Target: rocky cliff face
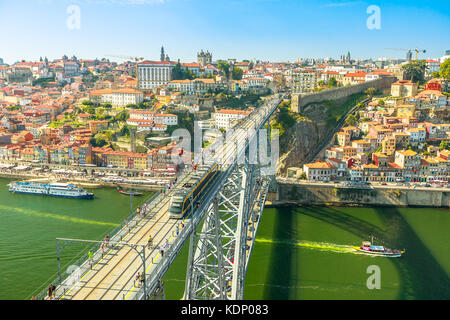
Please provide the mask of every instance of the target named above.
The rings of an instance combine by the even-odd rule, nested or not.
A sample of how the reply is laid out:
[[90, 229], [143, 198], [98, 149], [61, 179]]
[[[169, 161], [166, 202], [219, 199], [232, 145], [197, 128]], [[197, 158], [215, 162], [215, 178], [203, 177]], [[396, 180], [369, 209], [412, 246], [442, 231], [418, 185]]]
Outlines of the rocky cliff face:
[[302, 166], [305, 159], [316, 149], [323, 138], [327, 135], [328, 131], [326, 120], [328, 115], [326, 107], [321, 104], [311, 104], [305, 108], [304, 112], [302, 114], [308, 119], [296, 123], [295, 125], [288, 129], [284, 135], [280, 139], [280, 158], [277, 169], [277, 174], [285, 174], [288, 167]]

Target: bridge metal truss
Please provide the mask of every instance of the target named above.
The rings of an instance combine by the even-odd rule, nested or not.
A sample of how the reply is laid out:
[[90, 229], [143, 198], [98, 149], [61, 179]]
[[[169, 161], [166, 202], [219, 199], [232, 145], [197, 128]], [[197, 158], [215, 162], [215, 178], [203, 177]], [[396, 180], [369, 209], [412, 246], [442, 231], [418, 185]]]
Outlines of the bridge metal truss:
[[255, 158], [258, 154], [251, 148], [257, 141], [255, 133], [251, 143], [246, 145], [243, 154], [243, 161], [237, 161], [224, 184], [215, 196], [205, 215], [201, 231], [191, 233], [184, 299], [193, 300], [217, 299], [224, 300], [242, 300], [244, 292], [244, 283], [250, 255], [252, 251], [257, 229], [263, 210], [271, 178], [261, 175], [261, 169]]

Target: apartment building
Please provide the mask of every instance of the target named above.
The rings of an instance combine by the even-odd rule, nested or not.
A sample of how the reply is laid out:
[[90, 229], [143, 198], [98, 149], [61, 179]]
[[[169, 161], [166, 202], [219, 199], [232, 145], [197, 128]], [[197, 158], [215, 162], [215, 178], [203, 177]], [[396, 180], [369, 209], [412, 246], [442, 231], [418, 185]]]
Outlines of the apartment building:
[[150, 124], [154, 123], [156, 125], [166, 125], [164, 126], [178, 125], [178, 119], [177, 115], [171, 114], [157, 114], [151, 111], [137, 110], [129, 110], [130, 117], [127, 121], [127, 125], [131, 125]]
[[242, 119], [248, 116], [251, 112], [252, 111], [234, 110], [222, 109], [224, 110], [218, 110], [215, 114], [215, 127], [218, 128], [222, 128], [226, 130], [230, 129], [232, 126], [234, 121]]
[[304, 165], [303, 168], [304, 171], [308, 180], [313, 181], [330, 181], [335, 175], [336, 177], [337, 169], [335, 165], [327, 161], [317, 161], [319, 162], [309, 163]]
[[138, 63], [137, 69], [138, 81], [138, 88], [140, 89], [147, 90], [164, 85], [168, 83], [172, 80], [172, 71], [175, 65], [175, 62], [165, 61], [149, 61], [147, 60], [142, 62]]
[[293, 72], [291, 80], [291, 89], [293, 94], [298, 93], [308, 93], [313, 92], [315, 88], [318, 81], [318, 77], [315, 70], [310, 70], [306, 69], [301, 71]]
[[132, 104], [136, 105], [144, 100], [144, 96], [143, 92], [130, 88], [124, 88], [122, 89], [105, 89], [92, 91], [89, 96], [91, 100], [96, 102], [103, 103], [110, 103], [114, 107], [122, 107], [127, 105]]
[[395, 153], [395, 163], [399, 166], [403, 168], [415, 168], [420, 166], [420, 156], [415, 152], [411, 150], [397, 150]]

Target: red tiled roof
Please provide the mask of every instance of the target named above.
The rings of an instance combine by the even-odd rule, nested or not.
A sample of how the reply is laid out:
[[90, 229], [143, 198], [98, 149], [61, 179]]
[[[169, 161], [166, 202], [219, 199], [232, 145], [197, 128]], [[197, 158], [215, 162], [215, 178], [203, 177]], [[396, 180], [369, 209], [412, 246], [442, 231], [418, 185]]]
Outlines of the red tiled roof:
[[366, 73], [364, 72], [357, 72], [353, 73], [348, 73], [344, 76], [347, 77], [365, 77], [366, 75]]

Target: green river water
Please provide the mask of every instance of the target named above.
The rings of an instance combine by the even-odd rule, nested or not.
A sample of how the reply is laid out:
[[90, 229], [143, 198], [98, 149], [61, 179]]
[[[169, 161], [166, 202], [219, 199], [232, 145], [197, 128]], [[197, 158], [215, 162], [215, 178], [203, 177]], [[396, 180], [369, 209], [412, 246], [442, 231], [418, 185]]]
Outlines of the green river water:
[[[260, 226], [246, 277], [245, 299], [450, 299], [449, 278], [450, 265], [449, 238], [450, 213], [445, 209], [403, 208], [309, 207], [296, 208], [266, 208]], [[100, 240], [129, 215], [130, 208], [129, 197], [119, 194], [113, 189], [94, 189], [95, 200], [79, 200], [12, 194], [7, 191], [8, 180], [0, 179], [0, 299], [28, 299], [42, 285], [46, 286], [55, 278], [57, 270], [56, 255], [56, 237]], [[183, 293], [188, 249], [187, 243], [164, 278], [166, 299], [180, 299]], [[358, 245], [370, 234], [374, 234], [388, 247], [401, 249], [406, 248], [407, 254], [400, 258], [373, 257], [350, 252], [348, 245]], [[91, 246], [72, 242], [61, 251], [62, 266], [68, 266]], [[368, 277], [367, 268], [372, 265], [379, 266], [381, 289], [367, 289], [366, 282]], [[150, 196], [150, 192], [141, 197], [133, 197], [133, 209]]]

